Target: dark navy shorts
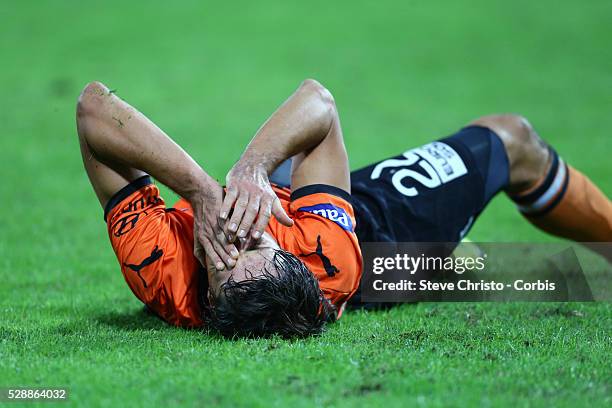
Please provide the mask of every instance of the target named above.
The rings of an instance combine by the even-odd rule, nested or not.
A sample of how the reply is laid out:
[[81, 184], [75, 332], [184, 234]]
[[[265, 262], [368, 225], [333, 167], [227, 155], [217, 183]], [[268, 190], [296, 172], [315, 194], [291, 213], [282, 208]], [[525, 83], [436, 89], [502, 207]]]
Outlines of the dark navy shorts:
[[[444, 251], [438, 255], [447, 256], [468, 232], [491, 199], [509, 183], [509, 164], [505, 149], [499, 137], [490, 129], [471, 125], [448, 137], [407, 151], [400, 155], [376, 163], [351, 173], [352, 203], [355, 211], [357, 224], [356, 231], [360, 243], [369, 242], [406, 242], [429, 243], [444, 242], [441, 246], [429, 249]], [[349, 308], [391, 308], [395, 303], [363, 303], [360, 290], [349, 300]]]
[[499, 137], [490, 129], [477, 126], [469, 126], [446, 138], [407, 151], [402, 154], [373, 164], [351, 173], [352, 203], [356, 214], [357, 224], [356, 232], [360, 242], [459, 242], [467, 233], [492, 197], [507, 186], [509, 178], [509, 163], [504, 147]]

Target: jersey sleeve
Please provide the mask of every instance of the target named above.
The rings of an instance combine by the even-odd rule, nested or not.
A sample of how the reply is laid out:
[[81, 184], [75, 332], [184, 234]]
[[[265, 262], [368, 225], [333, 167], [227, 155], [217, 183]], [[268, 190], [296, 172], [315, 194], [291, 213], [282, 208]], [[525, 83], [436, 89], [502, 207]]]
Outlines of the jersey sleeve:
[[285, 249], [298, 256], [315, 275], [325, 296], [337, 307], [339, 317], [346, 302], [356, 291], [360, 280], [362, 269], [362, 257], [355, 231], [355, 217], [349, 194], [343, 190], [332, 186], [318, 184], [304, 187], [292, 192], [288, 207], [289, 215], [294, 219], [294, 226], [286, 229], [287, 233], [284, 238]]

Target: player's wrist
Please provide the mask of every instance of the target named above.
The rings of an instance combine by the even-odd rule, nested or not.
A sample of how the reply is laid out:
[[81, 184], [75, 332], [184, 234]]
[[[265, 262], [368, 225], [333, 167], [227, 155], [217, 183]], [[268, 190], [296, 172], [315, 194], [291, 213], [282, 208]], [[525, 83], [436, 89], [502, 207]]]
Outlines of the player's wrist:
[[181, 195], [191, 203], [197, 202], [201, 199], [210, 195], [214, 188], [219, 188], [218, 182], [211, 177], [205, 172], [202, 170], [196, 172], [190, 176], [190, 181], [187, 188], [185, 193]]
[[252, 157], [244, 157], [239, 160], [228, 174], [227, 180], [226, 181], [229, 187], [231, 179], [247, 180], [251, 179], [255, 180], [263, 177], [267, 178], [269, 174], [268, 169], [263, 160], [263, 158], [256, 158]]
[[251, 173], [264, 174], [268, 176], [273, 173], [276, 168], [285, 160], [278, 152], [267, 150], [263, 151], [255, 146], [249, 146], [237, 163], [235, 167], [240, 168], [244, 172], [248, 169]]

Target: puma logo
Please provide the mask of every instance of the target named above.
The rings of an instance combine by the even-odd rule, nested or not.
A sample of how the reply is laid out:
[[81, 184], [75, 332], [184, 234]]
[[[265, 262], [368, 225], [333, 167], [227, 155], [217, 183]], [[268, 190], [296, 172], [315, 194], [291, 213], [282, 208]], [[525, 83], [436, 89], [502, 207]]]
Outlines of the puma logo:
[[308, 254], [300, 254], [300, 256], [305, 257], [316, 255], [321, 259], [324, 268], [328, 276], [332, 277], [340, 271], [333, 265], [328, 257], [324, 255], [321, 242], [321, 237], [322, 236], [318, 235], [317, 240], [317, 246], [315, 251]]
[[145, 267], [155, 262], [160, 259], [163, 254], [163, 249], [158, 249], [158, 246], [156, 246], [152, 251], [150, 256], [144, 259], [139, 265], [123, 263], [125, 264], [123, 265], [131, 269], [136, 272], [138, 276], [141, 280], [145, 288], [147, 288], [146, 282], [139, 272]]

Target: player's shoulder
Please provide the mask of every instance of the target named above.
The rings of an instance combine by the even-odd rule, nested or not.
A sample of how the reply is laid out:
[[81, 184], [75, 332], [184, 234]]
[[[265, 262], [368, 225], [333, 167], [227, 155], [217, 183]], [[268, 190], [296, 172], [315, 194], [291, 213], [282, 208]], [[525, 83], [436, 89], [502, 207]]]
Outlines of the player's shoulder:
[[353, 208], [351, 204], [351, 197], [349, 193], [337, 187], [323, 184], [314, 184], [305, 186], [291, 192], [289, 209], [294, 218], [312, 218], [315, 220], [331, 222], [344, 231], [354, 233], [355, 229], [355, 216]]

